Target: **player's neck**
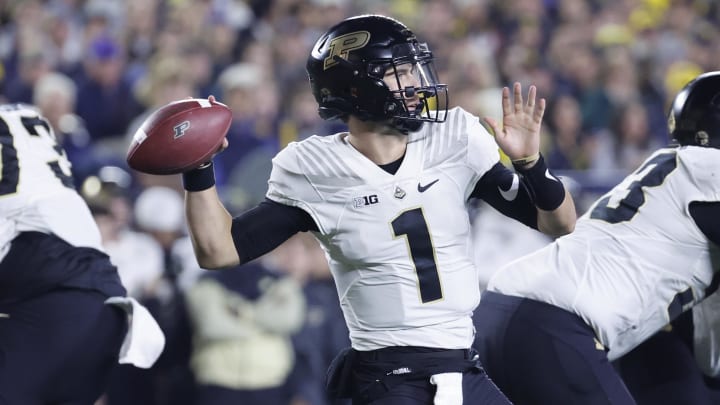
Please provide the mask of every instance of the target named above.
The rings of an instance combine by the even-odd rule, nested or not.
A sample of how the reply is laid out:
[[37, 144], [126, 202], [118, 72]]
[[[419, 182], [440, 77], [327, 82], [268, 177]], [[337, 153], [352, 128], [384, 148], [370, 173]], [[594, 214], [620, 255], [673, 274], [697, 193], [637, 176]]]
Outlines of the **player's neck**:
[[402, 157], [405, 153], [408, 136], [390, 128], [383, 126], [351, 119], [348, 123], [349, 129], [349, 134], [346, 139], [354, 148], [378, 165], [384, 165], [395, 161]]

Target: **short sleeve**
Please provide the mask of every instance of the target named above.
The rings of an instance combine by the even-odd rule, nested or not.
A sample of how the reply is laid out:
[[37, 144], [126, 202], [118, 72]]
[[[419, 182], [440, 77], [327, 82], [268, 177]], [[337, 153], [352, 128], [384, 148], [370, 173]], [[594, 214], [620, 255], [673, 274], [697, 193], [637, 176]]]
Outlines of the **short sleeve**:
[[303, 209], [307, 212], [315, 219], [317, 219], [311, 205], [322, 200], [322, 196], [317, 191], [305, 174], [301, 166], [297, 155], [298, 151], [297, 144], [294, 142], [290, 144], [273, 158], [271, 175], [268, 181], [268, 190], [265, 196], [271, 200], [283, 204]]
[[466, 122], [468, 141], [468, 163], [478, 175], [480, 177], [494, 166], [500, 159], [499, 148], [494, 138], [485, 128], [480, 122], [479, 118], [465, 111], [463, 111]]
[[[720, 151], [714, 148], [698, 147], [683, 147], [678, 152], [680, 166], [684, 168], [690, 177], [692, 183], [703, 196], [688, 196], [695, 201], [720, 201], [720, 183], [718, 180], [720, 177]], [[693, 193], [685, 192], [684, 194], [695, 194]]]

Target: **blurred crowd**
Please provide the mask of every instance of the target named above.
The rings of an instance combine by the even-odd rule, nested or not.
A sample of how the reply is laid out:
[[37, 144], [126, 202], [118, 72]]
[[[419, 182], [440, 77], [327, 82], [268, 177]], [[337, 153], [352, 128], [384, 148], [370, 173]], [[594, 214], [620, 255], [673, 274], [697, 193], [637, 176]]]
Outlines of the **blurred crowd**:
[[[577, 198], [579, 210], [638, 165], [653, 149], [667, 142], [666, 114], [670, 98], [689, 80], [701, 72], [720, 69], [720, 4], [710, 0], [167, 0], [0, 0], [0, 81], [2, 102], [35, 103], [49, 120], [73, 165], [76, 184], [89, 203], [102, 230], [105, 244], [130, 293], [148, 304], [168, 336], [168, 349], [153, 370], [120, 369], [104, 401], [109, 404], [154, 404], [225, 403], [239, 392], [251, 404], [267, 397], [298, 404], [327, 404], [321, 393], [325, 368], [335, 352], [349, 342], [327, 267], [315, 241], [303, 234], [241, 272], [207, 273], [197, 267], [184, 227], [179, 176], [145, 176], [127, 169], [124, 155], [135, 131], [154, 109], [176, 99], [214, 95], [231, 108], [234, 120], [228, 134], [230, 148], [216, 158], [216, 171], [222, 197], [234, 211], [241, 210], [263, 199], [272, 156], [288, 143], [315, 134], [324, 135], [344, 130], [344, 123], [321, 121], [303, 69], [310, 48], [321, 33], [343, 18], [360, 13], [378, 13], [396, 17], [408, 25], [434, 52], [441, 81], [449, 85], [451, 102], [479, 116], [501, 117], [500, 90], [515, 81], [537, 85], [539, 95], [548, 99], [542, 148], [549, 166], [564, 176]], [[477, 238], [513, 239], [522, 234], [484, 217]], [[517, 253], [506, 250], [499, 262]], [[477, 218], [491, 214], [481, 206]], [[498, 253], [478, 248], [479, 255]]]

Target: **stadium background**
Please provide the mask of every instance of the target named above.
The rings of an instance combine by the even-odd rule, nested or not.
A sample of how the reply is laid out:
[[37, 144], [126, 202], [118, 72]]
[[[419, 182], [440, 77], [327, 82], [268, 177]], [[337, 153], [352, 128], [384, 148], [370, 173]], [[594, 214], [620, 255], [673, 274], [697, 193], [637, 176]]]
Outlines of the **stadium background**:
[[[480, 116], [500, 117], [500, 89], [514, 81], [538, 86], [538, 95], [548, 98], [542, 149], [550, 167], [563, 176], [577, 200], [579, 213], [667, 139], [666, 114], [670, 98], [689, 80], [701, 72], [720, 68], [720, 6], [712, 0], [360, 0], [87, 0], [0, 0], [0, 80], [2, 101], [35, 103], [52, 124], [73, 165], [76, 183], [95, 213], [108, 250], [130, 292], [150, 305], [168, 336], [168, 350], [156, 367], [146, 372], [121, 368], [103, 402], [110, 404], [192, 404], [200, 373], [208, 381], [241, 391], [285, 390], [294, 404], [326, 404], [321, 393], [324, 368], [336, 349], [346, 344], [344, 327], [322, 257], [311, 239], [301, 236], [258, 263], [257, 270], [240, 270], [214, 280], [226, 289], [219, 311], [230, 309], [220, 321], [224, 346], [207, 358], [197, 355], [198, 343], [213, 345], [217, 336], [200, 328], [213, 307], [187, 298], [198, 293], [198, 277], [203, 274], [192, 257], [183, 222], [179, 176], [146, 176], [128, 170], [123, 158], [131, 136], [148, 113], [177, 98], [214, 96], [231, 107], [235, 120], [228, 134], [230, 148], [216, 159], [218, 183], [223, 198], [234, 213], [262, 199], [270, 166], [269, 159], [288, 142], [344, 130], [342, 123], [320, 121], [303, 69], [309, 48], [324, 30], [345, 17], [361, 13], [381, 13], [401, 19], [432, 47], [442, 82], [449, 84], [451, 105], [459, 105]], [[536, 233], [498, 217], [494, 210], [475, 206], [477, 253], [488, 270], [547, 241]], [[292, 288], [263, 288], [266, 278], [296, 281], [302, 295], [293, 297]], [[280, 311], [274, 302], [297, 303], [298, 311]], [[258, 314], [271, 314], [277, 325], [263, 325]], [[237, 369], [229, 372], [217, 359], [222, 356]], [[131, 384], [139, 394], [128, 394]], [[243, 316], [244, 309], [257, 315]]]

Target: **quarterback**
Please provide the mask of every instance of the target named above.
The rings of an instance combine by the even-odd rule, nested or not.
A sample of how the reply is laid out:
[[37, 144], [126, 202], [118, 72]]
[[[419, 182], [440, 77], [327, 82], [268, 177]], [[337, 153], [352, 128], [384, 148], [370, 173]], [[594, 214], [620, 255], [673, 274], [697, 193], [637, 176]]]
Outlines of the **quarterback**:
[[[365, 15], [343, 20], [323, 34], [312, 49], [306, 65], [311, 87], [323, 119], [343, 119], [350, 131], [290, 144], [275, 157], [265, 202], [233, 219], [220, 203], [214, 185], [211, 164], [184, 174], [188, 223], [198, 261], [205, 268], [221, 268], [247, 262], [271, 250], [297, 232], [311, 231], [322, 244], [333, 274], [353, 347], [338, 356], [329, 373], [328, 390], [338, 397], [352, 397], [354, 403], [397, 404], [463, 403], [502, 404], [509, 403], [485, 375], [471, 346], [475, 334], [471, 316], [480, 298], [477, 272], [471, 257], [471, 239], [467, 203], [470, 198], [483, 198], [505, 214], [543, 232], [557, 236], [572, 231], [575, 221], [574, 203], [560, 181], [548, 171], [539, 152], [539, 133], [546, 100], [536, 101], [536, 88], [531, 86], [525, 103], [518, 84], [503, 92], [503, 126], [489, 119], [495, 139], [484, 129], [478, 118], [460, 108], [448, 109], [448, 88], [438, 81], [431, 52], [407, 27], [390, 17]], [[517, 174], [499, 163], [498, 145], [514, 162]]]

